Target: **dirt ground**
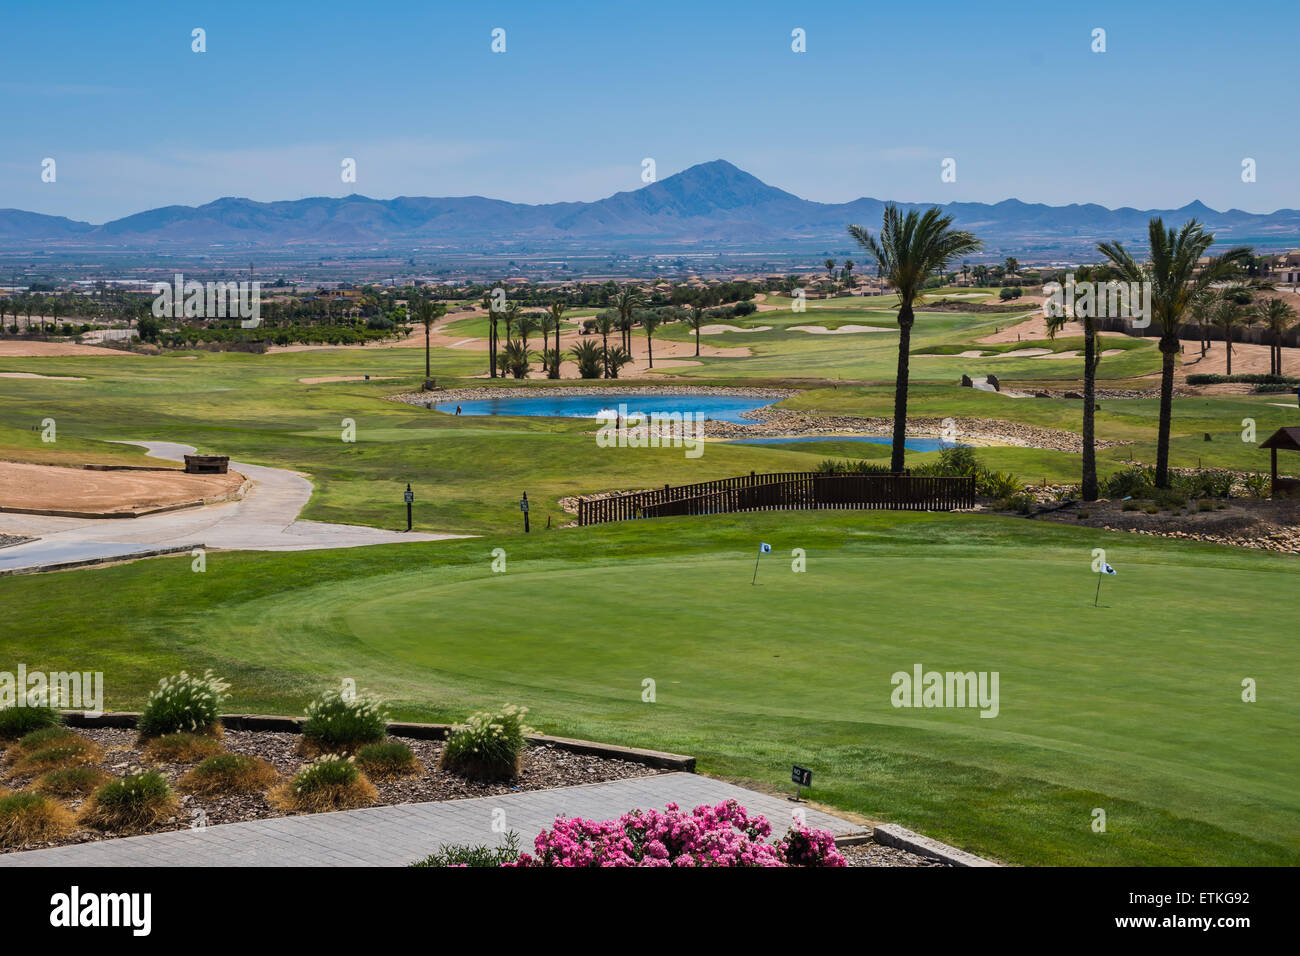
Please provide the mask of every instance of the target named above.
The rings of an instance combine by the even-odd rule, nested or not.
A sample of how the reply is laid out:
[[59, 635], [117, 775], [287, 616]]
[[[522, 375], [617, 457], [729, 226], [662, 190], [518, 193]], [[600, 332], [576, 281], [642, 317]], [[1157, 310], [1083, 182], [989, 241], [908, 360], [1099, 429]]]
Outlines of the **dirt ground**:
[[0, 340], [0, 358], [78, 356], [112, 356], [116, 357], [129, 356], [133, 354], [121, 350], [70, 343], [11, 340]]
[[154, 471], [104, 471], [0, 461], [0, 509], [47, 510], [83, 512], [91, 514], [149, 510], [232, 494], [243, 484], [244, 476], [235, 472], [219, 475], [190, 475], [178, 470]]

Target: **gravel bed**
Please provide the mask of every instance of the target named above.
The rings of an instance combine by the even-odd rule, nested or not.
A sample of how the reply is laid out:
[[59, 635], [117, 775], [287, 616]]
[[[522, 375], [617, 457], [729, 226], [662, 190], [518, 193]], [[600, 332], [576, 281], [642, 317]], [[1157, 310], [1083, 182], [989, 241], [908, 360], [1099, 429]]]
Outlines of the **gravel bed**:
[[879, 844], [874, 842], [839, 848], [849, 867], [947, 867], [949, 864], [913, 853], [899, 848]]
[[[420, 773], [391, 780], [371, 779], [379, 795], [372, 807], [487, 796], [595, 783], [658, 774], [660, 770], [634, 762], [576, 754], [546, 746], [532, 746], [524, 753], [522, 773], [510, 783], [479, 783], [436, 768], [444, 742], [391, 737], [409, 746], [422, 766]], [[144, 832], [190, 829], [192, 822], [203, 818], [209, 826], [289, 815], [271, 805], [265, 792], [246, 795], [196, 796], [177, 792], [182, 813]], [[98, 728], [73, 731], [96, 742], [104, 751], [104, 758], [96, 766], [115, 778], [139, 769], [156, 769], [174, 783], [193, 766], [188, 764], [145, 764], [141, 750], [135, 746], [136, 732], [128, 729]], [[260, 757], [271, 763], [286, 781], [308, 760], [297, 753], [299, 734], [227, 730], [220, 741], [226, 751]], [[21, 847], [32, 849], [110, 839], [122, 834], [79, 828], [65, 839]], [[11, 761], [6, 756], [0, 764], [0, 786], [16, 791], [32, 784], [37, 774], [14, 775]], [[72, 798], [61, 801], [75, 812], [83, 804], [82, 798]], [[16, 851], [0, 847], [0, 853]]]

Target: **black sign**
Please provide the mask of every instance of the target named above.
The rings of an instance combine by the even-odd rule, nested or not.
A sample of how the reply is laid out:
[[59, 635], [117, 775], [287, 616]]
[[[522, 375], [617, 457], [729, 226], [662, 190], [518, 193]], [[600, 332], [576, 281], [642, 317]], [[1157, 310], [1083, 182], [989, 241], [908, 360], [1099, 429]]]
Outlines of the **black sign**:
[[521, 498], [520, 507], [521, 512], [527, 513], [529, 510], [529, 504], [526, 498], [522, 499]]
[[414, 498], [413, 492], [409, 490], [404, 492], [404, 501], [409, 504], [413, 502]]
[[812, 775], [812, 770], [797, 765], [793, 765], [792, 775], [791, 780], [799, 786], [811, 787]]

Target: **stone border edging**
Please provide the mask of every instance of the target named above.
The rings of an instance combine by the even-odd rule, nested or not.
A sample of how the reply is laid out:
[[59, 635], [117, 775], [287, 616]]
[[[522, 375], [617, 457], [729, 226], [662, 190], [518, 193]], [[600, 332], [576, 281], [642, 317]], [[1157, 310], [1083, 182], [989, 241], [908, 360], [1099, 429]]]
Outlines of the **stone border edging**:
[[[692, 756], [562, 737], [535, 734], [528, 737], [528, 742], [574, 753], [623, 760], [661, 769], [695, 773], [696, 758]], [[223, 727], [236, 730], [301, 733], [304, 718], [276, 715], [230, 714], [220, 716]], [[135, 729], [139, 716], [139, 712], [109, 712], [96, 716], [88, 715], [80, 711], [63, 711], [68, 726], [87, 728], [103, 727], [125, 729]], [[388, 733], [393, 736], [424, 740], [442, 740], [450, 736], [451, 724], [388, 722]]]
[[179, 546], [171, 546], [115, 555], [29, 567], [0, 570], [0, 577], [58, 571], [138, 560], [159, 556], [189, 552], [197, 548], [206, 550], [206, 546], [201, 543]]
[[1002, 865], [921, 835], [895, 824], [884, 824], [873, 827], [873, 835], [876, 843], [894, 847], [922, 856], [938, 860], [953, 866], [964, 867], [998, 867]]

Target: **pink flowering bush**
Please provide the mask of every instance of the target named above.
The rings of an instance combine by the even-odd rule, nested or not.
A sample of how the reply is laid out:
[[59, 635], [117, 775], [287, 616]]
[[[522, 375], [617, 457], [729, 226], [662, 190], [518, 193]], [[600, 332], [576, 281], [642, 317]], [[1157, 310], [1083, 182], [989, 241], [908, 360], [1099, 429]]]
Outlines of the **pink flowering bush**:
[[829, 832], [800, 827], [790, 830], [786, 837], [775, 843], [764, 842], [772, 827], [762, 815], [751, 815], [733, 799], [714, 806], [698, 806], [689, 815], [673, 802], [664, 810], [632, 811], [616, 820], [602, 821], [557, 817], [553, 829], [540, 832], [535, 841], [535, 856], [525, 853], [516, 861], [502, 865], [525, 867], [581, 867], [750, 866], [773, 867], [796, 866], [846, 866]]

